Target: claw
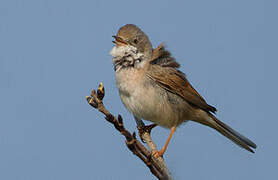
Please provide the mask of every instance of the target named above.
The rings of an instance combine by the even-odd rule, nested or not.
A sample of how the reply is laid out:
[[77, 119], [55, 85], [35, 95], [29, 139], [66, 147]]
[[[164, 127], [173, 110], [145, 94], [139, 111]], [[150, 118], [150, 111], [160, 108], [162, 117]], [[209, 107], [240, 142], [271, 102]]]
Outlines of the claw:
[[144, 127], [141, 127], [137, 126], [138, 132], [140, 138], [142, 143], [146, 143], [143, 138], [142, 135], [143, 135], [145, 131], [144, 132]]
[[143, 138], [142, 135], [146, 132], [150, 134], [151, 134], [151, 130], [158, 125], [154, 124], [150, 124], [152, 125], [149, 125], [141, 127], [137, 126], [139, 133], [140, 138], [143, 143], [146, 143]]
[[145, 131], [149, 133], [150, 134], [152, 129], [158, 125], [156, 124], [153, 124], [145, 126]]
[[154, 156], [156, 158], [162, 157], [163, 159], [163, 155], [164, 153], [160, 150], [161, 151], [154, 150], [156, 151], [152, 151], [152, 156]]

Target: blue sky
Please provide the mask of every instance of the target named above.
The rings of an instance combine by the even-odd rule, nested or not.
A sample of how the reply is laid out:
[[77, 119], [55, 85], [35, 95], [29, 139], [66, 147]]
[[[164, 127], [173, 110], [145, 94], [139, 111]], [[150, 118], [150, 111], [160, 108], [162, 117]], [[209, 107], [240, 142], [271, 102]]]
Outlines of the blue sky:
[[[80, 179], [84, 180], [99, 179], [155, 179], [144, 165], [136, 157], [132, 155], [124, 144], [124, 139], [111, 125], [104, 121], [103, 116], [87, 104], [85, 96], [102, 81], [106, 89], [105, 105], [113, 113], [122, 115], [127, 128], [133, 132], [136, 128], [132, 115], [126, 111], [119, 98], [115, 83], [114, 73], [109, 52], [113, 45], [111, 36], [115, 34], [120, 26], [129, 23], [135, 24], [148, 34], [154, 46], [162, 42], [166, 43], [168, 48], [181, 64], [181, 69], [204, 98], [218, 109], [217, 117], [255, 142], [258, 146], [255, 155], [243, 150], [213, 130], [195, 123], [186, 123], [178, 129], [165, 155], [168, 165], [175, 179], [233, 180], [238, 179], [277, 179], [277, 131], [278, 121], [275, 115], [277, 111], [277, 67], [278, 32], [277, 17], [277, 1], [247, 0], [226, 0], [148, 1], [96, 1], [82, 0], [78, 1], [68, 0], [0, 0], [0, 165], [0, 179], [11, 180], [71, 180]], [[152, 136], [160, 148], [165, 143], [169, 130], [158, 127], [154, 129]]]

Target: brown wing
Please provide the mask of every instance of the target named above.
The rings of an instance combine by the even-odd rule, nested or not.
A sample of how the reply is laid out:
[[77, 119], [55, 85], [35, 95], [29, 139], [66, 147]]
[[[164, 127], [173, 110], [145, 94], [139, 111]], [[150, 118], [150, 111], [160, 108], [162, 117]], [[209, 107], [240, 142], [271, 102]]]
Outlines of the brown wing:
[[168, 50], [166, 50], [163, 43], [161, 43], [158, 47], [154, 49], [152, 53], [152, 57], [150, 61], [150, 64], [155, 64], [159, 65], [163, 67], [169, 67], [178, 68], [180, 65], [171, 54]]
[[212, 106], [207, 104], [206, 102], [200, 95], [191, 85], [188, 81], [183, 73], [176, 69], [171, 67], [163, 67], [159, 65], [151, 65], [150, 68], [147, 73], [147, 76], [161, 87], [181, 97], [186, 101], [192, 105], [201, 109], [202, 109], [207, 112], [211, 112], [215, 113], [216, 112], [216, 108]]

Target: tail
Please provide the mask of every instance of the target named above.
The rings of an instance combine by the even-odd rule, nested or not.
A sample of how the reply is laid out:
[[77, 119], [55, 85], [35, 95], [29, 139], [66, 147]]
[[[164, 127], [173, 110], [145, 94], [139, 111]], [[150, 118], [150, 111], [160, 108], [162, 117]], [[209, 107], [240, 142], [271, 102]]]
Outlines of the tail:
[[241, 147], [249, 151], [250, 152], [254, 153], [254, 151], [250, 148], [254, 148], [255, 149], [257, 147], [256, 144], [236, 131], [234, 130], [230, 127], [216, 118], [216, 117], [211, 114], [210, 113], [210, 118], [208, 122], [207, 121], [202, 123], [204, 124], [211, 127], [215, 129], [222, 134]]

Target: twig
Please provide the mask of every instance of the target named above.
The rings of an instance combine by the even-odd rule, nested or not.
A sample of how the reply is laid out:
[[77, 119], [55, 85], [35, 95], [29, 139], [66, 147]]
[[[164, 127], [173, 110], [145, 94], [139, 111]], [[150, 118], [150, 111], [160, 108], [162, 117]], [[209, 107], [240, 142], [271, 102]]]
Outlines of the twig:
[[[155, 150], [157, 150], [157, 148], [155, 144], [152, 140], [150, 136], [150, 131], [145, 131], [141, 131], [141, 135], [142, 139], [146, 142], [150, 150], [147, 149], [141, 142], [137, 140], [135, 132], [133, 134], [126, 130], [124, 126], [122, 117], [119, 114], [117, 118], [108, 111], [105, 107], [102, 101], [104, 97], [105, 93], [104, 88], [102, 83], [100, 83], [99, 88], [98, 86], [97, 92], [93, 89], [90, 96], [86, 96], [86, 98], [89, 104], [105, 115], [105, 119], [109, 122], [113, 124], [116, 130], [117, 130], [126, 138], [125, 142], [129, 150], [140, 159], [142, 160], [149, 169], [153, 175], [154, 175], [159, 179], [164, 180], [173, 179], [162, 157], [158, 158], [153, 157], [151, 152]], [[142, 130], [142, 127], [138, 127], [141, 129]]]

